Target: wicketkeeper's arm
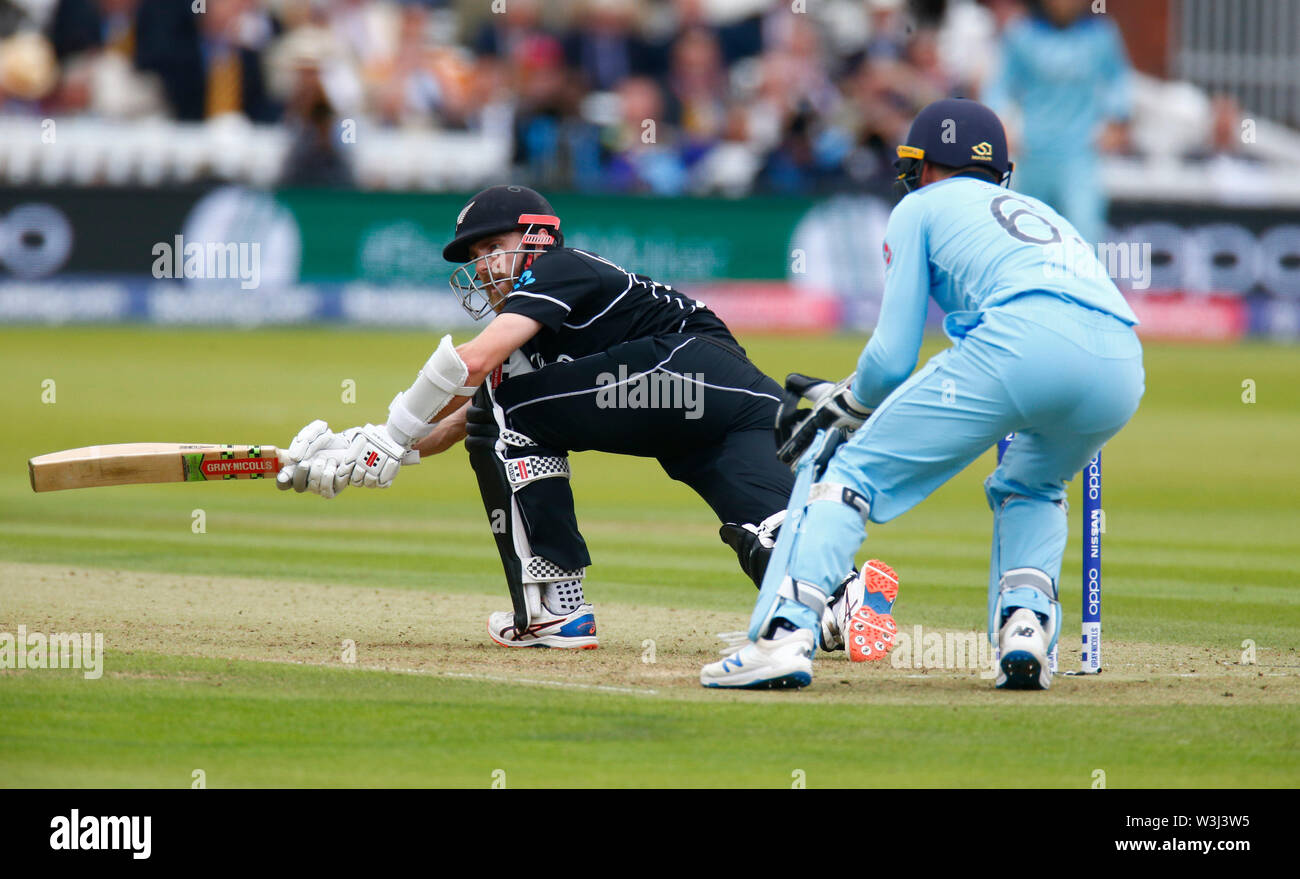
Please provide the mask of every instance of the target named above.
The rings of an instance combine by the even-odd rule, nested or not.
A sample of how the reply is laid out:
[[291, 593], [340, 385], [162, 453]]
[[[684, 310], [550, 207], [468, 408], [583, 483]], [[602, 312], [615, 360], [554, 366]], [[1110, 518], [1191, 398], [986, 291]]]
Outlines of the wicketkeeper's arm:
[[855, 378], [851, 388], [855, 399], [862, 408], [873, 409], [913, 372], [917, 364], [922, 343], [930, 290], [930, 272], [923, 202], [913, 195], [903, 199], [891, 213], [885, 236], [887, 260], [885, 283], [879, 319], [870, 339], [859, 357]]

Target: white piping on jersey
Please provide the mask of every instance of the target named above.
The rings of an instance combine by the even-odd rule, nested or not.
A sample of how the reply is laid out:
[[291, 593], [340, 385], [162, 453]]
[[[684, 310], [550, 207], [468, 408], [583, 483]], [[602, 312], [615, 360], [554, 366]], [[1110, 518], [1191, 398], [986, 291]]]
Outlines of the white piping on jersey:
[[[611, 309], [628, 293], [636, 282], [634, 275], [616, 264], [595, 254], [575, 248], [572, 249], [577, 252], [603, 263], [625, 274], [628, 279], [628, 283], [624, 290], [616, 297], [600, 312], [584, 323], [575, 325], [565, 322], [563, 326], [570, 329], [584, 329], [606, 314]], [[684, 310], [681, 299], [681, 294], [674, 292], [679, 309]], [[659, 299], [652, 283], [650, 290], [653, 299]], [[696, 307], [692, 306], [692, 314]], [[670, 291], [671, 287], [665, 286]], [[682, 326], [686, 323], [684, 319]]]
[[711, 384], [691, 377], [687, 375], [674, 372], [663, 368], [663, 373], [677, 377], [687, 382], [715, 390], [737, 392], [758, 397], [765, 397], [779, 403], [779, 398], [770, 394], [760, 392], [756, 392], [746, 389], [736, 388]]
[[593, 259], [603, 263], [625, 274], [629, 274], [624, 268], [596, 254], [576, 248], [570, 248], [576, 252], [580, 253]]
[[523, 401], [505, 410], [504, 415], [509, 416], [513, 411], [528, 405], [545, 401], [590, 393], [632, 382], [658, 371], [717, 390], [739, 392], [753, 396], [764, 397], [780, 402], [778, 398], [770, 394], [756, 392], [745, 389], [714, 385], [686, 377], [680, 374], [661, 368], [681, 349], [697, 339], [693, 337], [685, 341], [672, 350], [669, 355], [649, 370], [628, 376], [625, 380], [600, 385], [590, 388], [539, 397], [531, 400]]
[[565, 309], [566, 313], [571, 311], [571, 306], [557, 299], [542, 294], [519, 291], [512, 291], [507, 298], [515, 296], [527, 296], [547, 300], [561, 306]]
[[582, 329], [589, 326], [605, 314], [617, 304], [631, 289], [634, 282], [634, 277], [628, 273], [628, 284], [622, 292], [615, 298], [599, 313], [594, 316], [584, 323], [575, 325], [564, 322], [563, 326], [572, 329]]

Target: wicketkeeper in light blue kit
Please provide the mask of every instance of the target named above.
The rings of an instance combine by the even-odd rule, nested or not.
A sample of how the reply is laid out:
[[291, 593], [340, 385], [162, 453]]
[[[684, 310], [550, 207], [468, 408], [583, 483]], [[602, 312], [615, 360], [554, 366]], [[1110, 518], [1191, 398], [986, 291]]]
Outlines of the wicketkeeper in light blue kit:
[[[1052, 681], [1048, 658], [1062, 623], [1057, 588], [1067, 533], [1066, 483], [1132, 418], [1144, 391], [1144, 372], [1135, 316], [1103, 269], [1077, 258], [1086, 247], [1070, 222], [1042, 202], [1005, 188], [1011, 169], [1003, 124], [990, 109], [973, 100], [949, 99], [930, 104], [916, 119], [895, 163], [907, 194], [893, 210], [885, 234], [886, 284], [879, 322], [852, 376], [836, 385], [825, 382], [808, 393], [815, 401], [782, 450], [800, 455], [789, 511], [771, 557], [749, 632], [751, 643], [700, 672], [705, 687], [797, 688], [811, 683], [812, 661], [822, 608], [862, 544], [866, 522], [885, 523], [912, 508], [1010, 432], [1018, 436], [984, 486], [994, 516], [988, 603], [989, 637], [1001, 650], [997, 688], [1046, 690]], [[954, 343], [914, 373], [931, 295], [946, 314], [944, 330]], [[872, 639], [871, 621], [892, 608], [863, 605], [850, 623], [849, 637]]]

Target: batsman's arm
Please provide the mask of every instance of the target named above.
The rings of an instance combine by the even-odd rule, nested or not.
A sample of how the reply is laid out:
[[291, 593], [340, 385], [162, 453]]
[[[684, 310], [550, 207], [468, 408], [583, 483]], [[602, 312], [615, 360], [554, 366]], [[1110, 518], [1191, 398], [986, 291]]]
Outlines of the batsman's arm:
[[[533, 319], [519, 314], [506, 313], [497, 315], [477, 337], [455, 348], [468, 371], [467, 386], [478, 387], [512, 354], [541, 330], [543, 324]], [[435, 420], [440, 422], [462, 408], [470, 398], [466, 396], [456, 396], [436, 415]], [[463, 439], [464, 420], [463, 415], [460, 420]]]
[[466, 417], [467, 407], [462, 406], [440, 421], [429, 436], [420, 441], [415, 447], [422, 457], [438, 454], [443, 452], [460, 442], [466, 437]]

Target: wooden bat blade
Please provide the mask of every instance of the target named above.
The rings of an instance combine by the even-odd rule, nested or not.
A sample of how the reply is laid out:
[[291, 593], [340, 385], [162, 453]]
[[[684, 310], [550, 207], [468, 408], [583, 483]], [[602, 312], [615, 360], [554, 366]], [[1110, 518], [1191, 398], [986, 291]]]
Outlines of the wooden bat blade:
[[258, 479], [276, 475], [286, 460], [283, 451], [274, 446], [152, 443], [134, 443], [96, 446], [61, 451], [35, 457], [28, 461], [32, 489], [37, 492], [118, 485], [175, 482], [197, 482], [233, 479]]

